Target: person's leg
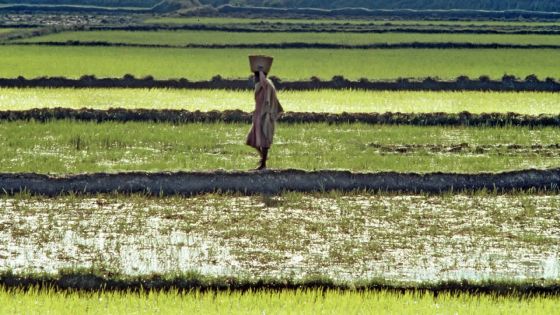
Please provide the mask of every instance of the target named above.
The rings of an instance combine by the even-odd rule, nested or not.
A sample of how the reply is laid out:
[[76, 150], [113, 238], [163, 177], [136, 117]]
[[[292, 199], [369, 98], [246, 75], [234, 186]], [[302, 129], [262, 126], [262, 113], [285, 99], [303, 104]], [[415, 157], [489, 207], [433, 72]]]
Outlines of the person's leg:
[[263, 154], [261, 149], [262, 148], [259, 147], [255, 148], [258, 153], [260, 158], [257, 168], [257, 170], [260, 169], [260, 165], [262, 165]]
[[260, 151], [261, 153], [261, 160], [260, 165], [258, 168], [259, 170], [266, 169], [266, 160], [267, 162], [269, 148], [266, 148], [262, 147]]

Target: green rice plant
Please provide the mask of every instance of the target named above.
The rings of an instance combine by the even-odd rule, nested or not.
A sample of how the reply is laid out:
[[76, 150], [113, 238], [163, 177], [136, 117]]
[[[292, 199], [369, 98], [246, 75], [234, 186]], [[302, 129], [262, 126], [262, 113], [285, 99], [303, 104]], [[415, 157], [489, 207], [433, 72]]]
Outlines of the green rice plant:
[[[535, 115], [560, 113], [560, 93], [528, 92], [434, 92], [339, 90], [318, 90], [316, 91], [279, 91], [279, 97], [285, 110], [295, 112], [328, 112], [332, 113], [351, 112], [401, 112], [405, 113], [436, 112], [456, 113], [466, 111], [473, 113], [506, 112]], [[83, 108], [106, 109], [112, 108], [143, 109], [181, 109], [193, 111], [230, 110], [237, 109], [250, 112], [254, 109], [253, 91], [217, 90], [134, 89], [64, 89], [30, 88], [20, 89], [0, 88], [0, 110], [26, 110], [36, 108], [53, 108], [58, 107], [79, 109]]]
[[385, 43], [393, 44], [400, 43], [424, 42], [429, 43], [471, 43], [488, 44], [492, 43], [505, 44], [558, 45], [560, 36], [556, 35], [514, 34], [424, 34], [402, 33], [329, 33], [305, 32], [270, 32], [265, 34], [252, 32], [195, 31], [188, 31], [133, 31], [89, 31], [65, 32], [29, 38], [17, 41], [30, 43], [37, 42], [52, 42], [61, 43], [69, 41], [86, 42], [99, 42], [137, 44], [168, 45], [181, 45], [196, 44], [200, 45], [223, 44], [250, 44], [311, 43], [351, 45], [361, 45]]
[[[428, 172], [439, 171], [462, 172], [499, 171], [516, 169], [558, 167], [560, 160], [560, 155], [557, 148], [560, 128], [469, 128], [388, 126], [353, 124], [330, 125], [326, 124], [301, 124], [291, 125], [279, 124], [269, 163], [271, 168], [296, 168], [309, 170], [330, 169], [346, 169], [356, 171], [407, 171]], [[245, 124], [203, 123], [181, 125], [141, 123], [84, 123], [68, 121], [59, 121], [47, 123], [23, 122], [0, 123], [0, 172], [13, 172], [65, 173], [144, 170], [148, 171], [177, 170], [243, 170], [254, 168], [258, 160], [256, 152], [243, 143], [250, 126]]]
[[30, 78], [45, 76], [64, 76], [76, 79], [86, 74], [101, 77], [121, 77], [128, 73], [140, 78], [149, 75], [159, 79], [184, 77], [193, 80], [207, 80], [218, 74], [225, 78], [248, 78], [250, 73], [247, 58], [249, 54], [264, 54], [276, 56], [275, 64], [271, 74], [286, 80], [305, 79], [316, 76], [325, 80], [337, 75], [342, 75], [350, 79], [368, 78], [373, 79], [421, 78], [430, 76], [445, 79], [453, 79], [461, 75], [477, 78], [482, 75], [487, 75], [493, 78], [500, 78], [505, 74], [513, 75], [524, 78], [532, 73], [542, 78], [559, 76], [556, 69], [560, 68], [560, 50], [544, 49], [503, 49], [490, 51], [486, 49], [396, 49], [380, 50], [278, 49], [202, 49], [115, 47], [70, 47], [14, 46], [7, 45], [0, 48], [0, 56], [3, 66], [0, 70], [0, 77], [14, 78], [21, 76]]
[[430, 314], [438, 313], [451, 314], [469, 314], [473, 313], [484, 314], [553, 314], [557, 310], [558, 298], [540, 296], [528, 299], [519, 299], [512, 297], [503, 297], [441, 294], [436, 297], [428, 293], [413, 293], [397, 294], [384, 291], [378, 292], [356, 292], [320, 291], [316, 290], [288, 292], [259, 291], [244, 293], [233, 292], [213, 293], [204, 294], [196, 291], [184, 294], [176, 291], [138, 294], [134, 293], [97, 292], [91, 293], [67, 293], [35, 289], [27, 292], [17, 291], [4, 291], [0, 293], [0, 309], [1, 313], [24, 314], [65, 314], [70, 310], [75, 314], [150, 314], [154, 313], [171, 314], [183, 314], [187, 313], [208, 314], [340, 314]]

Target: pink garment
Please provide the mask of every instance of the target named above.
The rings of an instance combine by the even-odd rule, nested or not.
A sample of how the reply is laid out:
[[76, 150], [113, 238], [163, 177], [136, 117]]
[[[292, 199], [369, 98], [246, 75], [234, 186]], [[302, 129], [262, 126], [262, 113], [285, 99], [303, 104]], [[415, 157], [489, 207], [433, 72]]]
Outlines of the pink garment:
[[268, 148], [272, 145], [275, 128], [275, 123], [283, 109], [277, 98], [276, 90], [272, 82], [266, 78], [263, 72], [259, 72], [259, 81], [255, 87], [255, 101], [256, 105], [252, 120], [252, 127], [247, 137], [246, 144], [255, 148]]

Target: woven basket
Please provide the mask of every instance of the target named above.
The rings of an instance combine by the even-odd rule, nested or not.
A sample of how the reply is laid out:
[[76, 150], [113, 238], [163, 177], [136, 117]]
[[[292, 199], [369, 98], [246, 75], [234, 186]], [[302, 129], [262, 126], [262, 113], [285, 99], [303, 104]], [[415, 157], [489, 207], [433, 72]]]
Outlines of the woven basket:
[[273, 57], [260, 55], [250, 55], [249, 58], [251, 70], [253, 72], [262, 71], [268, 74], [270, 71], [273, 61]]

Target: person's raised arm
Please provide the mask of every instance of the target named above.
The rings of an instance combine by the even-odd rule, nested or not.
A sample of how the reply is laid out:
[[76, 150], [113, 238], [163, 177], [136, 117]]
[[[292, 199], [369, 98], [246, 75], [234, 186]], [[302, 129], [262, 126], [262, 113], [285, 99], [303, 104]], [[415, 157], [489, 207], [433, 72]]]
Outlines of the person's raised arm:
[[263, 71], [259, 71], [259, 81], [262, 87], [264, 87], [268, 85], [268, 83], [266, 79], [266, 76]]

